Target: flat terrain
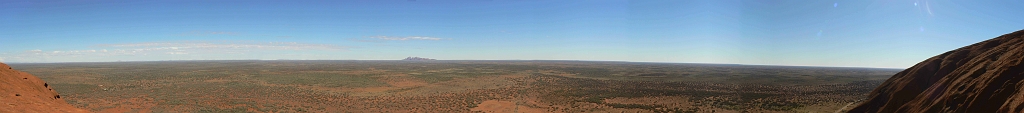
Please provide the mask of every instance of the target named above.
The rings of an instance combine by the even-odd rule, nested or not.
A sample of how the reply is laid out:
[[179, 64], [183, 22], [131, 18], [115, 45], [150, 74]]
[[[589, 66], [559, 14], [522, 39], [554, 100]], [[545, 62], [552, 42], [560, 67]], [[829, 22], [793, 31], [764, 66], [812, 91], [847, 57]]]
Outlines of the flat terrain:
[[33, 74], [48, 82], [67, 101], [74, 106], [97, 112], [616, 112], [834, 112], [861, 100], [873, 89], [900, 70], [891, 69], [806, 67], [708, 64], [554, 61], [168, 61], [164, 62], [57, 63], [35, 64], [10, 64], [16, 69]]

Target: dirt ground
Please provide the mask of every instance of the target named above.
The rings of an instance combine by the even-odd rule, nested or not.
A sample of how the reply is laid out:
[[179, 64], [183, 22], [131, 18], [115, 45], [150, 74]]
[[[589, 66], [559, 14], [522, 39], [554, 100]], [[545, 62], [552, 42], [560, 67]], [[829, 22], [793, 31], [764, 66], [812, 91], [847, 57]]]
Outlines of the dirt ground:
[[488, 101], [484, 101], [475, 107], [470, 109], [472, 111], [479, 111], [487, 113], [536, 113], [549, 112], [544, 109], [536, 108], [527, 106], [519, 105], [518, 105], [514, 102], [509, 101], [491, 100], [486, 100]]

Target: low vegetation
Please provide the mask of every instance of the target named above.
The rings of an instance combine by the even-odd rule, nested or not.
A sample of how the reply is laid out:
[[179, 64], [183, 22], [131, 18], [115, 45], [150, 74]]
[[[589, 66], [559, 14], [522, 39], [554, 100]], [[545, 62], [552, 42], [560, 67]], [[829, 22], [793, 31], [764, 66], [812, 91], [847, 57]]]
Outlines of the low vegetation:
[[[834, 112], [844, 105], [862, 100], [865, 94], [899, 70], [889, 69], [798, 67], [692, 64], [553, 61], [418, 61], [414, 62], [392, 61], [182, 61], [176, 62], [61, 63], [41, 64], [11, 64], [15, 68], [38, 76], [46, 81], [70, 103], [78, 107], [100, 112], [142, 112], [151, 111], [176, 112], [441, 112], [501, 111], [542, 112], [721, 112], [726, 111], [747, 112]], [[486, 100], [494, 104], [512, 104], [507, 107], [483, 107]]]

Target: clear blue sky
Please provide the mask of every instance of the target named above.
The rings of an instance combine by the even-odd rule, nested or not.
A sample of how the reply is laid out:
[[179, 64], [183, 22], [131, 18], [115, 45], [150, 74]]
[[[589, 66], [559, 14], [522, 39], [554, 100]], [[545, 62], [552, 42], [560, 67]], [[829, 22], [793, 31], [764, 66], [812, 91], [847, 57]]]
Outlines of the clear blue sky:
[[89, 1], [49, 0], [13, 1], [0, 1], [0, 62], [97, 62], [120, 61], [268, 59], [319, 60], [394, 60], [415, 56], [447, 60], [581, 60], [785, 65], [906, 68], [934, 55], [1024, 28], [1024, 1], [1014, 0], [759, 0], [736, 1], [732, 0], [637, 0], [633, 1], [613, 0], [568, 1], [564, 0], [366, 0], [331, 1], [193, 1], [185, 0], [163, 1]]

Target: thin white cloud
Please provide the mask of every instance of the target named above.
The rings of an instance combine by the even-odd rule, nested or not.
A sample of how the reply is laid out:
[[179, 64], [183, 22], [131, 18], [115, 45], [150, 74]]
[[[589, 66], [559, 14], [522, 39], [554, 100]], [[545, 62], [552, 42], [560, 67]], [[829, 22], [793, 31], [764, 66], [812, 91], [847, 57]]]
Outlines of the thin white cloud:
[[368, 37], [371, 38], [385, 40], [405, 41], [408, 40], [441, 40], [445, 38], [428, 37], [418, 36], [400, 37], [379, 36], [371, 36], [373, 37]]
[[[240, 54], [266, 52], [303, 53], [318, 52], [346, 51], [348, 47], [326, 44], [318, 44], [291, 42], [269, 42], [247, 41], [183, 41], [181, 42], [155, 42], [139, 43], [117, 44], [105, 44], [92, 46], [91, 49], [69, 50], [26, 50], [26, 52], [7, 55], [2, 55], [7, 60], [21, 62], [51, 62], [57, 59], [74, 61], [77, 58], [87, 57], [88, 58], [123, 57], [130, 57], [134, 58], [147, 59], [153, 55], [165, 55], [160, 57], [182, 55], [186, 55], [195, 57], [212, 56], [223, 56], [226, 54]], [[161, 59], [151, 59], [155, 61]]]
[[3, 62], [4, 60], [4, 58], [2, 57], [0, 57], [0, 62]]
[[929, 2], [927, 1], [925, 1], [925, 9], [930, 16], [934, 16], [934, 14], [933, 14], [931, 9], [930, 6]]
[[188, 54], [190, 53], [182, 52], [166, 52], [166, 54], [179, 55]]

